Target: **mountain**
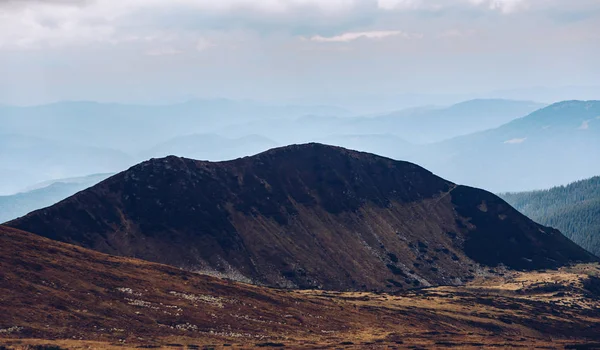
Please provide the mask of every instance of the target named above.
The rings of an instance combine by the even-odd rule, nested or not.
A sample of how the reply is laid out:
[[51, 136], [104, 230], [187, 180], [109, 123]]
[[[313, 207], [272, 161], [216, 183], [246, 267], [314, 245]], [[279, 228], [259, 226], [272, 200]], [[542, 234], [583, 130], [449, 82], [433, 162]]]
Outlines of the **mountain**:
[[420, 146], [412, 144], [392, 134], [367, 134], [345, 135], [338, 135], [334, 134], [326, 137], [318, 138], [310, 141], [314, 142], [362, 151], [388, 157], [394, 157], [397, 159], [411, 160], [410, 158]]
[[524, 214], [536, 221], [545, 225], [557, 228], [572, 240], [596, 255], [600, 255], [600, 176], [589, 179], [575, 182], [566, 186], [555, 187], [547, 190], [517, 193], [504, 193], [499, 195], [505, 200]]
[[292, 291], [248, 285], [197, 274], [172, 267], [129, 258], [116, 257], [47, 239], [33, 234], [0, 226], [0, 343], [3, 348], [51, 349], [114, 348], [261, 348], [282, 347], [293, 348], [454, 347], [462, 348], [485, 347], [533, 348], [538, 347], [592, 348], [600, 339], [599, 267], [592, 265], [575, 266], [567, 269], [537, 273], [508, 273], [505, 277], [461, 287], [430, 288], [393, 295], [366, 293], [345, 293], [312, 290]]
[[492, 99], [478, 99], [463, 102], [443, 108], [402, 111], [378, 117], [380, 121], [402, 137], [414, 143], [432, 143], [459, 136], [466, 135], [500, 126], [511, 121], [522, 117], [548, 105], [529, 101], [523, 101]]
[[488, 269], [501, 265], [514, 269], [552, 268], [575, 262], [590, 262], [598, 259], [567, 239], [556, 230], [537, 225], [491, 193], [451, 183], [416, 165], [368, 154], [320, 144], [305, 144], [273, 149], [255, 156], [215, 163], [172, 157], [147, 161], [114, 176], [55, 205], [10, 222], [8, 226], [115, 255], [129, 256], [268, 286], [344, 290], [393, 290], [433, 285], [461, 284]]
[[600, 86], [574, 86], [552, 87], [541, 87], [536, 87], [523, 88], [493, 91], [489, 94], [491, 95], [508, 99], [522, 98], [538, 101], [553, 103], [559, 101], [581, 99], [592, 100], [598, 98], [600, 95]]
[[600, 163], [594, 160], [600, 159], [600, 101], [567, 101], [554, 104], [497, 128], [449, 140], [424, 147], [416, 152], [410, 159], [453, 181], [487, 189], [495, 192], [520, 191], [548, 188], [558, 185], [592, 177], [600, 173]]
[[[420, 153], [410, 144], [440, 140], [498, 125], [503, 121], [517, 118], [539, 107], [537, 103], [505, 100], [473, 100], [446, 107], [420, 107], [378, 116], [352, 117], [350, 112], [340, 108], [324, 106], [265, 105], [251, 102], [218, 99], [214, 100], [196, 100], [178, 104], [150, 106], [86, 102], [66, 102], [26, 107], [0, 106], [3, 140], [0, 144], [0, 194], [9, 195], [23, 188], [42, 181], [82, 176], [92, 173], [120, 171], [142, 160], [170, 155], [209, 160], [224, 160], [251, 154], [284, 144], [312, 142], [317, 141], [351, 147], [414, 161], [421, 160], [412, 154]], [[330, 142], [341, 137], [360, 137], [372, 140]], [[391, 137], [398, 139], [400, 144], [394, 146], [390, 141]]]
[[217, 161], [218, 160], [227, 160], [258, 153], [277, 146], [275, 142], [267, 138], [255, 135], [251, 135], [239, 138], [228, 138], [213, 134], [194, 134], [192, 135], [180, 136], [159, 144], [141, 153], [140, 158], [144, 159], [164, 157], [171, 155], [175, 155], [188, 158]]
[[547, 105], [526, 101], [518, 101], [487, 99], [485, 100], [472, 100], [445, 107], [429, 107], [413, 108], [382, 115], [357, 117], [313, 116], [309, 115], [296, 119], [259, 120], [220, 129], [219, 133], [234, 137], [241, 137], [249, 133], [262, 135], [284, 144], [317, 140], [334, 135], [373, 135], [382, 134], [393, 135], [409, 142], [418, 144], [438, 142], [447, 139], [500, 126], [510, 121], [524, 116]]
[[[136, 163], [134, 158], [122, 152], [108, 148], [90, 147], [78, 144], [49, 139], [10, 134], [0, 135], [0, 163], [5, 170], [0, 172], [0, 184], [4, 194], [12, 194], [27, 186], [44, 181], [59, 179], [69, 177], [85, 176], [89, 174], [121, 171]], [[26, 174], [21, 179], [19, 174]]]
[[29, 107], [0, 107], [0, 118], [3, 122], [3, 134], [19, 134], [32, 137], [61, 140], [66, 142], [102, 148], [113, 148], [129, 154], [137, 153], [173, 138], [196, 133], [209, 133], [220, 127], [256, 120], [275, 118], [279, 119], [296, 118], [306, 115], [331, 116], [349, 116], [350, 112], [341, 108], [325, 106], [266, 105], [250, 102], [221, 99], [197, 100], [171, 105], [134, 105], [90, 102], [65, 102]]
[[12, 169], [0, 168], [0, 179], [3, 179], [0, 182], [0, 193], [8, 194], [9, 193], [14, 193], [25, 187], [30, 185], [36, 182], [39, 178], [35, 174], [31, 174], [23, 169], [18, 170]]
[[95, 173], [120, 171], [150, 157], [175, 154], [214, 160], [223, 160], [265, 150], [278, 145], [271, 141], [248, 134], [237, 140], [224, 140], [211, 149], [191, 149], [192, 144], [213, 146], [211, 142], [192, 140], [193, 135], [211, 136], [216, 129], [257, 120], [274, 119], [278, 120], [299, 118], [306, 115], [323, 116], [349, 116], [350, 112], [341, 108], [326, 106], [269, 105], [250, 102], [215, 99], [211, 100], [197, 100], [171, 105], [135, 105], [89, 102], [60, 102], [46, 105], [22, 107], [10, 106], [0, 106], [0, 119], [2, 123], [0, 138], [0, 195], [9, 195], [38, 182]]
[[0, 223], [20, 217], [34, 210], [40, 209], [49, 206], [58, 202], [84, 189], [92, 186], [107, 178], [113, 174], [96, 174], [78, 178], [70, 178], [47, 182], [37, 185], [27, 191], [7, 196], [0, 196]]

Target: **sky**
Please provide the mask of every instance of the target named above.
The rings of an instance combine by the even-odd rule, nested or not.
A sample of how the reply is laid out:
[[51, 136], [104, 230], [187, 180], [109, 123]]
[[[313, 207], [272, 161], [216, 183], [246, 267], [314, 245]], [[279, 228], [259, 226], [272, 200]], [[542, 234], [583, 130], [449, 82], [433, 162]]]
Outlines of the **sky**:
[[502, 91], [499, 95], [517, 95], [533, 88], [558, 89], [600, 86], [600, 0], [218, 0], [0, 0], [0, 103], [28, 105], [67, 100], [84, 100], [145, 103], [167, 103], [196, 98], [225, 98], [277, 102], [327, 103], [341, 105], [353, 101], [421, 95], [463, 98]]

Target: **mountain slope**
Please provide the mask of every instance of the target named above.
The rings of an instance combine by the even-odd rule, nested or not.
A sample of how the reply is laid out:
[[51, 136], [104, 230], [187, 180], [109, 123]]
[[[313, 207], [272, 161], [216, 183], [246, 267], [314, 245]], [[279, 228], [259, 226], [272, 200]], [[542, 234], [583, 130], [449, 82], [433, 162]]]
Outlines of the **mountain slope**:
[[137, 153], [149, 148], [158, 143], [183, 135], [212, 132], [216, 128], [256, 120], [271, 118], [283, 119], [300, 117], [305, 115], [336, 116], [346, 116], [351, 113], [341, 108], [324, 106], [267, 105], [223, 99], [207, 99], [169, 105], [135, 105], [88, 102], [62, 102], [44, 105], [27, 107], [0, 107], [0, 118], [3, 122], [3, 133], [19, 134], [32, 137], [55, 139], [67, 142], [102, 148], [114, 148], [127, 153]]
[[251, 134], [262, 135], [283, 144], [312, 141], [325, 139], [331, 135], [373, 135], [386, 134], [393, 135], [412, 143], [431, 143], [499, 126], [512, 120], [519, 118], [545, 106], [544, 104], [526, 101], [482, 99], [467, 101], [446, 107], [430, 107], [414, 108], [376, 116], [347, 117], [321, 116], [306, 116], [296, 119], [284, 119], [260, 120], [219, 129], [219, 133], [234, 137], [239, 137]]
[[[440, 287], [395, 295], [317, 291], [291, 291], [252, 286], [195, 274], [171, 267], [134, 259], [115, 257], [43, 238], [29, 233], [0, 226], [0, 344], [6, 348], [66, 348], [70, 349], [149, 348], [249, 347], [337, 348], [341, 346], [361, 348], [403, 346], [411, 345], [429, 348], [444, 346], [473, 347], [532, 347], [588, 343], [600, 340], [597, 291], [599, 268], [591, 265], [579, 266], [561, 271], [507, 275], [505, 280], [489, 281], [464, 287]], [[551, 294], [540, 294], [544, 289], [560, 291], [564, 297]]]
[[551, 105], [522, 118], [513, 121], [498, 128], [457, 138], [425, 147], [410, 159], [445, 177], [458, 182], [488, 189], [496, 192], [523, 191], [546, 188], [591, 177], [600, 173], [600, 162], [594, 161], [600, 158], [600, 101], [566, 101]]
[[501, 264], [518, 269], [551, 268], [577, 261], [594, 261], [598, 260], [568, 240], [557, 231], [536, 224], [490, 193], [452, 184], [413, 164], [321, 144], [306, 144], [281, 148], [233, 161], [213, 163], [174, 157], [149, 160], [53, 206], [12, 221], [7, 225], [51, 238], [118, 255], [132, 256], [198, 271], [221, 274], [244, 281], [273, 286], [348, 290], [395, 289], [442, 284], [459, 284], [473, 277], [481, 269], [477, 263], [493, 266]]
[[499, 195], [520, 211], [537, 222], [557, 228], [572, 240], [596, 255], [600, 255], [600, 177], [595, 177], [587, 180], [578, 181], [569, 185], [552, 188], [548, 190], [517, 193], [504, 193]]
[[439, 142], [446, 139], [469, 134], [497, 127], [529, 114], [547, 105], [529, 101], [519, 101], [496, 99], [478, 99], [461, 102], [445, 108], [429, 109], [403, 112], [401, 111], [378, 117], [382, 121], [389, 123], [390, 130], [401, 133], [401, 137], [413, 142], [422, 143]]
[[6, 196], [0, 196], [0, 223], [22, 216], [32, 211], [46, 207], [56, 203], [64, 199], [109, 177], [112, 174], [97, 174], [79, 178], [72, 178], [53, 181], [40, 184], [28, 191]]

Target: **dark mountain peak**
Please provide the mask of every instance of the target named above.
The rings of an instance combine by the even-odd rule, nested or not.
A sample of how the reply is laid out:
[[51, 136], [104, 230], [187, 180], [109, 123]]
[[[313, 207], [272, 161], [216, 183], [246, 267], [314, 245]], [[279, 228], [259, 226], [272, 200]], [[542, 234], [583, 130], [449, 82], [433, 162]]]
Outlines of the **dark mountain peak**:
[[347, 149], [342, 147], [313, 142], [300, 144], [295, 144], [274, 148], [258, 154], [254, 156], [246, 157], [247, 158], [262, 158], [297, 157], [301, 158], [310, 157], [350, 157], [357, 158], [361, 156], [371, 158], [385, 158], [379, 156], [362, 152]]
[[[212, 164], [221, 164], [225, 165], [229, 163], [235, 163], [240, 162], [240, 159], [249, 160], [263, 159], [270, 158], [275, 158], [283, 156], [300, 156], [333, 154], [346, 155], [360, 154], [364, 152], [350, 150], [340, 147], [311, 142], [313, 143], [295, 144], [273, 148], [257, 154], [256, 155], [248, 156], [235, 160], [228, 161], [210, 162]], [[156, 162], [160, 164], [163, 163], [176, 161], [185, 158], [172, 155], [167, 157], [150, 159], [148, 162]], [[374, 158], [384, 158], [371, 154], [367, 154]], [[189, 159], [192, 161], [201, 162], [203, 161], [198, 161]]]
[[[388, 206], [391, 199], [403, 202], [411, 202], [434, 196], [447, 191], [453, 184], [412, 163], [397, 161], [375, 155], [317, 143], [308, 143], [276, 148], [256, 155], [229, 161], [215, 162], [200, 161], [173, 156], [150, 160], [140, 164], [121, 174], [126, 183], [139, 183], [143, 186], [179, 198], [185, 198], [189, 192], [179, 193], [175, 186], [181, 186], [181, 191], [188, 191], [190, 186], [200, 197], [212, 193], [230, 201], [242, 203], [253, 202], [272, 216], [275, 211], [281, 212], [278, 221], [285, 221], [283, 217], [295, 212], [287, 210], [298, 204], [309, 206], [319, 206], [332, 213], [357, 210], [367, 202], [380, 206]], [[273, 210], [278, 205], [288, 209]]]
[[176, 168], [199, 168], [228, 169], [238, 171], [247, 171], [251, 168], [261, 173], [260, 167], [268, 167], [267, 171], [283, 171], [295, 168], [303, 173], [325, 171], [359, 171], [366, 166], [376, 164], [383, 168], [420, 173], [425, 176], [434, 176], [431, 172], [412, 163], [399, 161], [369, 153], [352, 150], [341, 147], [312, 142], [303, 144], [295, 144], [271, 149], [254, 155], [227, 161], [212, 162], [189, 159], [172, 155], [162, 158], [154, 158], [130, 168], [134, 172], [145, 169], [162, 167], [166, 170], [172, 170]]
[[434, 176], [431, 172], [417, 165], [408, 162], [395, 160], [370, 153], [362, 152], [349, 149], [342, 147], [313, 142], [309, 143], [297, 144], [271, 149], [253, 156], [245, 157], [244, 160], [249, 163], [269, 161], [276, 165], [289, 165], [300, 168], [301, 165], [312, 166], [317, 166], [321, 165], [326, 166], [340, 170], [357, 171], [369, 165], [377, 165], [382, 168], [422, 173], [425, 176]]
[[591, 261], [595, 258], [556, 232], [535, 224], [490, 193], [455, 185], [416, 165], [374, 155], [316, 143], [310, 143], [273, 149], [251, 157], [216, 163], [170, 156], [141, 163], [51, 207], [30, 214], [7, 225], [52, 238], [117, 255], [133, 256], [184, 268], [272, 286], [358, 290], [411, 288], [430, 285], [463, 283], [488, 266], [504, 265], [513, 268], [525, 269], [555, 267], [577, 261]]
[[284, 152], [299, 152], [303, 153], [306, 152], [323, 151], [335, 153], [362, 153], [358, 151], [349, 150], [342, 147], [334, 146], [320, 143], [312, 142], [307, 143], [299, 144], [293, 144], [281, 147], [274, 148], [266, 151], [261, 154], [274, 154]]

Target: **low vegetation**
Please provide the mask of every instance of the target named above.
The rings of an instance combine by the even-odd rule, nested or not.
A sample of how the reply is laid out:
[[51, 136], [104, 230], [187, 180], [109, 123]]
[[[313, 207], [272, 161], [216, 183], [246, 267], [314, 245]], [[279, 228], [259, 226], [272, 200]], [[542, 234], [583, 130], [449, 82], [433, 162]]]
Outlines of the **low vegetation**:
[[540, 272], [518, 272], [503, 270], [502, 274], [479, 275], [467, 285], [459, 286], [432, 287], [394, 293], [272, 289], [209, 277], [171, 267], [128, 258], [114, 257], [0, 226], [0, 330], [0, 343], [7, 349], [110, 349], [176, 347], [181, 348], [266, 347], [337, 348], [341, 346], [360, 348], [379, 346], [410, 346], [432, 348], [443, 346], [531, 348], [535, 346], [558, 347], [600, 343], [600, 291], [598, 280], [600, 268], [599, 264], [587, 264]]

